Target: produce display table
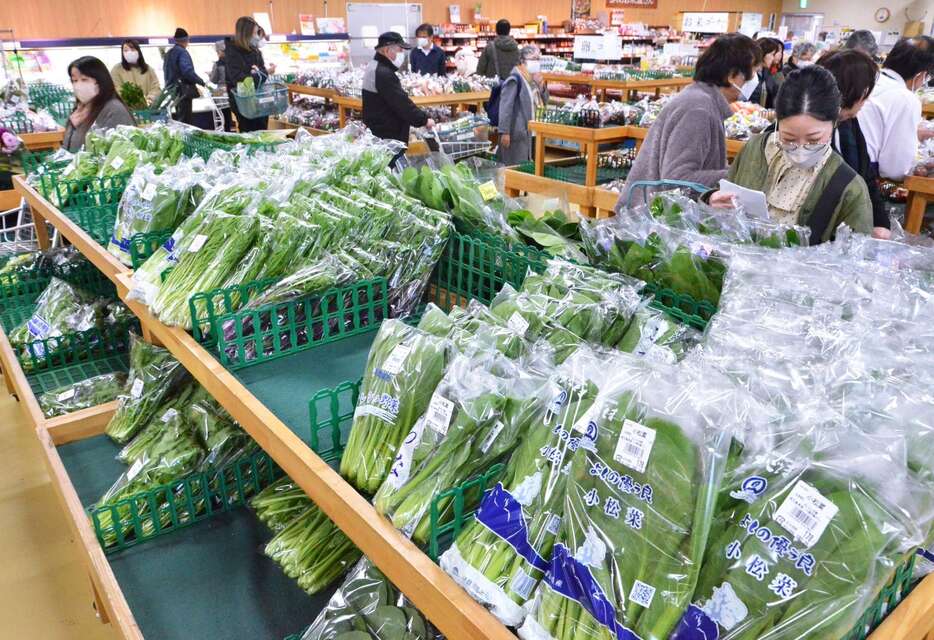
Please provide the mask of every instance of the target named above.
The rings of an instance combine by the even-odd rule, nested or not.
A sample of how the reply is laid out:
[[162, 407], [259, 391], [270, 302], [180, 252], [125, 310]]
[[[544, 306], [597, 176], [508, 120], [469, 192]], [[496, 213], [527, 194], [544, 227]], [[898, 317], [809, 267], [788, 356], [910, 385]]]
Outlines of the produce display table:
[[924, 102], [923, 105], [923, 116], [929, 119], [934, 118], [934, 102]]
[[529, 123], [529, 129], [535, 136], [535, 176], [544, 176], [545, 142], [547, 138], [556, 138], [580, 144], [582, 153], [586, 158], [586, 170], [584, 186], [591, 187], [596, 186], [597, 176], [598, 148], [601, 143], [608, 143], [621, 142], [629, 137], [629, 128], [625, 126], [598, 128], [592, 128], [533, 121]]
[[327, 101], [332, 100], [338, 96], [337, 92], [333, 89], [327, 88], [312, 87], [298, 84], [287, 84], [288, 92], [324, 98]]
[[[276, 574], [272, 606], [292, 623], [289, 633], [303, 629], [329, 599], [328, 591], [311, 600], [256, 550], [261, 540], [232, 513], [191, 525], [186, 530], [128, 550], [105, 555], [91, 525], [85, 508], [108, 487], [82, 491], [86, 471], [114, 457], [115, 449], [101, 434], [115, 408], [111, 403], [51, 420], [44, 419], [33, 390], [4, 334], [0, 330], [0, 356], [11, 389], [21, 401], [42, 442], [50, 472], [91, 575], [98, 610], [105, 621], [112, 621], [123, 638], [189, 638], [191, 632], [175, 628], [185, 623], [185, 616], [175, 616], [174, 628], [169, 614], [179, 609], [175, 602], [186, 602], [196, 627], [212, 615], [224, 621], [225, 638], [277, 637], [281, 625], [263, 605], [269, 600], [264, 577]], [[145, 333], [169, 350], [261, 447], [448, 638], [510, 640], [515, 636], [456, 584], [435, 562], [377, 513], [372, 504], [317, 455], [303, 439], [309, 429], [307, 401], [315, 391], [362, 375], [374, 332], [307, 350], [233, 373], [185, 331], [162, 324], [141, 303], [127, 299], [132, 272], [113, 263], [106, 251], [19, 177], [15, 187], [35, 207], [37, 229], [45, 230], [46, 222], [54, 226], [116, 284], [118, 293], [138, 319]], [[107, 454], [65, 455], [68, 442], [92, 449], [108, 446]], [[216, 575], [229, 599], [203, 588], [204, 575]], [[239, 551], [227, 553], [210, 543], [210, 536], [220, 545], [236, 544]], [[245, 593], [256, 598], [246, 607], [251, 613], [239, 613]], [[220, 628], [203, 628], [198, 637], [215, 637]], [[227, 567], [223, 575], [214, 569], [197, 569], [202, 564]], [[159, 574], [171, 567], [175, 581]], [[109, 473], [107, 486], [120, 474]], [[278, 606], [280, 590], [286, 593]]]
[[59, 148], [63, 140], [64, 132], [64, 128], [60, 128], [54, 131], [17, 134], [23, 141], [26, 148], [31, 151], [52, 150]]
[[293, 123], [283, 119], [270, 117], [268, 123], [268, 128], [271, 130], [280, 130], [284, 129], [293, 130], [300, 128], [315, 136], [326, 135], [334, 132], [321, 129], [314, 128], [304, 125]]
[[663, 90], [679, 91], [694, 80], [689, 77], [677, 77], [665, 79], [635, 80], [610, 80], [596, 79], [590, 74], [576, 74], [542, 73], [544, 84], [555, 83], [586, 86], [590, 94], [599, 94], [601, 99], [606, 101], [608, 92], [618, 92], [622, 94], [624, 99], [628, 100], [640, 91], [652, 91], [656, 97], [660, 96]]
[[934, 200], [934, 178], [915, 176], [907, 176], [904, 181], [904, 186], [908, 191], [908, 196], [906, 206], [905, 228], [907, 232], [917, 234], [921, 231], [924, 215], [928, 204]]
[[[636, 140], [636, 148], [638, 149], [647, 135], [649, 128], [631, 125], [629, 127], [629, 137]], [[728, 138], [726, 142], [727, 157], [730, 159], [734, 158], [742, 149], [745, 145], [746, 141], [730, 139]]]
[[[451, 106], [452, 112], [463, 111], [472, 106], [481, 108], [483, 104], [489, 100], [490, 94], [489, 90], [480, 92], [471, 92], [425, 96], [415, 96], [411, 98], [416, 105], [424, 107], [431, 106]], [[339, 126], [343, 128], [348, 118], [348, 111], [362, 111], [362, 98], [339, 96], [334, 99], [339, 109]]]

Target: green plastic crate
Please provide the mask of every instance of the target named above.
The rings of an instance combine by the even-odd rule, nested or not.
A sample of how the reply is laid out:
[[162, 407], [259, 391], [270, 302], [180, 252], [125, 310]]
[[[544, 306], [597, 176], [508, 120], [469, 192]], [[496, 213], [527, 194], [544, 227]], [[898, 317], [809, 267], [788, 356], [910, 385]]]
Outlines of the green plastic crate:
[[705, 330], [709, 320], [716, 312], [716, 307], [707, 301], [697, 301], [690, 295], [678, 293], [670, 289], [659, 287], [655, 284], [647, 284], [643, 290], [642, 294], [654, 296], [652, 306], [666, 313], [683, 324], [687, 324], [701, 331]]
[[[486, 472], [472, 478], [460, 485], [441, 492], [433, 497], [430, 507], [430, 528], [428, 548], [428, 555], [435, 563], [439, 559], [443, 548], [447, 548], [462, 530], [472, 519], [484, 495], [500, 477], [505, 468], [504, 464], [498, 463], [491, 466]], [[442, 522], [441, 511], [450, 503], [453, 514], [452, 520]]]
[[[545, 164], [543, 171], [544, 177], [563, 182], [579, 185], [586, 185], [586, 160], [582, 159], [572, 164], [560, 165]], [[600, 185], [627, 178], [629, 170], [606, 167], [597, 167], [596, 185]], [[535, 174], [535, 166], [533, 161], [518, 165], [517, 170], [521, 172], [533, 175]]]
[[65, 126], [68, 119], [75, 107], [74, 99], [70, 96], [66, 96], [59, 100], [51, 102], [45, 107], [60, 126]]
[[223, 141], [202, 136], [195, 133], [186, 137], [184, 144], [184, 154], [189, 157], [199, 156], [207, 161], [216, 150], [230, 151], [241, 145], [245, 148], [248, 154], [252, 154], [258, 151], [273, 152], [281, 142], [271, 143]]
[[192, 333], [195, 339], [201, 342], [215, 341], [218, 334], [218, 319], [223, 316], [235, 313], [239, 308], [257, 294], [263, 291], [279, 280], [275, 278], [267, 278], [225, 288], [217, 288], [207, 292], [200, 292], [193, 295], [189, 300], [189, 309], [192, 320]]
[[16, 358], [23, 370], [28, 375], [81, 363], [88, 363], [104, 360], [110, 361], [115, 357], [128, 353], [130, 341], [129, 330], [138, 326], [137, 322], [132, 322], [106, 326], [102, 328], [95, 327], [89, 330], [12, 345]]
[[241, 456], [223, 467], [190, 475], [148, 491], [137, 494], [111, 505], [89, 508], [88, 512], [100, 544], [107, 553], [112, 553], [179, 530], [216, 515], [244, 505], [249, 498], [276, 480], [283, 473], [265, 451], [260, 451]]
[[271, 304], [222, 316], [217, 319], [217, 348], [221, 362], [231, 370], [279, 358], [340, 339], [376, 330], [382, 320], [389, 317], [387, 284], [384, 278], [377, 278], [330, 290], [322, 294], [281, 303]]
[[62, 171], [50, 170], [36, 173], [39, 177], [38, 185], [39, 191], [62, 211], [75, 208], [98, 206], [119, 203], [128, 182], [131, 174], [125, 174], [110, 176], [103, 178], [91, 178], [71, 179], [66, 177]]
[[0, 119], [0, 128], [5, 128], [17, 134], [24, 134], [33, 133], [35, 130], [31, 120], [22, 113], [15, 113], [14, 115]]
[[882, 589], [873, 602], [863, 613], [853, 629], [842, 640], [865, 640], [893, 609], [908, 595], [915, 584], [913, 576], [916, 554], [912, 553], [896, 571], [890, 582]]
[[102, 246], [106, 246], [113, 234], [119, 203], [113, 203], [105, 205], [68, 209], [63, 213]]
[[50, 150], [30, 151], [20, 151], [20, 157], [25, 175], [31, 175], [42, 171], [63, 169], [68, 163], [64, 161], [52, 164], [48, 158], [55, 152]]
[[164, 230], [162, 231], [154, 231], [134, 234], [130, 239], [129, 244], [129, 250], [132, 268], [137, 269], [157, 251], [171, 236], [173, 232]]
[[137, 125], [146, 125], [158, 122], [166, 122], [169, 118], [168, 110], [139, 109], [141, 110], [133, 110], [133, 116]]

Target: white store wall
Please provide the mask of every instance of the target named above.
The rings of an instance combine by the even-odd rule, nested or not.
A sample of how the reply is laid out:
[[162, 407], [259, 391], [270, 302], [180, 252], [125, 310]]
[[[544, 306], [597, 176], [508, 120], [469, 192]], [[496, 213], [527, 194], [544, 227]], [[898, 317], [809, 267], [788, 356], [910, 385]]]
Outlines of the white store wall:
[[[925, 9], [927, 13], [923, 19], [925, 34], [930, 34], [932, 21], [934, 17], [934, 0], [809, 0], [807, 9], [801, 9], [799, 0], [783, 0], [783, 13], [824, 13], [824, 28], [843, 27], [863, 28], [875, 31], [902, 31], [907, 20], [905, 10], [910, 7], [913, 17], [921, 15]], [[883, 7], [888, 8], [892, 15], [885, 23], [877, 23], [874, 16], [877, 10]]]

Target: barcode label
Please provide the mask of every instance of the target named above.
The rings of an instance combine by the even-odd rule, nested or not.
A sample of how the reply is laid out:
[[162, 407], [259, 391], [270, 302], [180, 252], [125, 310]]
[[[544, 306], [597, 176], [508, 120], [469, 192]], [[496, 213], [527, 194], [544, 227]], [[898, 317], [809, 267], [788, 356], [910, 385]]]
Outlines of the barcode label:
[[650, 585], [638, 580], [635, 580], [630, 591], [629, 600], [646, 608], [650, 607], [655, 594], [656, 589]]
[[193, 239], [189, 247], [189, 252], [197, 252], [203, 247], [207, 240], [209, 236], [202, 234], [197, 234]]
[[491, 180], [479, 185], [478, 190], [485, 201], [491, 200], [497, 197], [499, 193], [494, 182]]
[[560, 515], [556, 514], [552, 514], [550, 518], [546, 527], [546, 532], [552, 535], [557, 535], [562, 519]]
[[644, 354], [645, 358], [650, 361], [668, 364], [675, 364], [677, 360], [675, 353], [667, 347], [661, 346], [653, 343]]
[[401, 343], [396, 345], [381, 367], [384, 371], [392, 375], [398, 374], [401, 370], [405, 360], [411, 350], [410, 346]]
[[491, 430], [481, 445], [481, 454], [486, 454], [496, 439], [503, 430], [505, 425], [502, 421], [498, 421]]
[[426, 421], [428, 426], [441, 435], [446, 435], [454, 411], [455, 403], [445, 398], [436, 392], [432, 397], [426, 415]]
[[70, 399], [74, 397], [75, 393], [75, 388], [71, 388], [57, 395], [57, 401], [65, 401]]
[[72, 163], [68, 165], [67, 165], [63, 171], [62, 176], [66, 177], [72, 173], [75, 169], [75, 165], [76, 164]]
[[132, 480], [139, 474], [143, 467], [143, 459], [137, 459], [130, 468], [127, 474], [127, 480], [130, 481]]
[[513, 592], [524, 599], [528, 599], [532, 589], [537, 581], [527, 574], [520, 568], [513, 579], [510, 587]]
[[142, 379], [136, 378], [133, 383], [131, 387], [130, 394], [132, 398], [137, 399], [140, 397], [143, 390], [144, 384]]
[[145, 187], [142, 191], [140, 195], [141, 198], [146, 201], [152, 201], [155, 195], [157, 188], [156, 183], [147, 183]]
[[799, 542], [809, 548], [817, 542], [832, 519], [838, 511], [838, 507], [821, 495], [819, 491], [806, 482], [799, 480], [792, 489], [782, 504], [775, 513], [774, 520], [789, 532]]
[[614, 454], [614, 460], [640, 473], [644, 473], [649, 459], [656, 435], [655, 430], [644, 426], [631, 420], [626, 419], [623, 424]]
[[110, 164], [115, 169], [119, 169], [123, 166], [125, 162], [122, 156], [115, 156], [112, 160]]
[[514, 312], [507, 322], [508, 327], [519, 335], [524, 337], [529, 327], [529, 322], [518, 312]]
[[161, 418], [162, 423], [167, 423], [178, 415], [178, 411], [174, 408], [170, 408], [165, 411]]

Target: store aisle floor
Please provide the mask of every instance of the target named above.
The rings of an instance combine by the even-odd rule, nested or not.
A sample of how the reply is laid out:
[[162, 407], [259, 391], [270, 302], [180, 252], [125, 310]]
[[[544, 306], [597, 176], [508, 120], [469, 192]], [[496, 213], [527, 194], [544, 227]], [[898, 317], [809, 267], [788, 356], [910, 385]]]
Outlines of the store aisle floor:
[[15, 400], [4, 391], [0, 391], [0, 527], [0, 618], [3, 622], [0, 639], [27, 638], [38, 640], [115, 640], [118, 635], [108, 626], [100, 623], [93, 609], [90, 582], [42, 460], [42, 452], [31, 426]]

